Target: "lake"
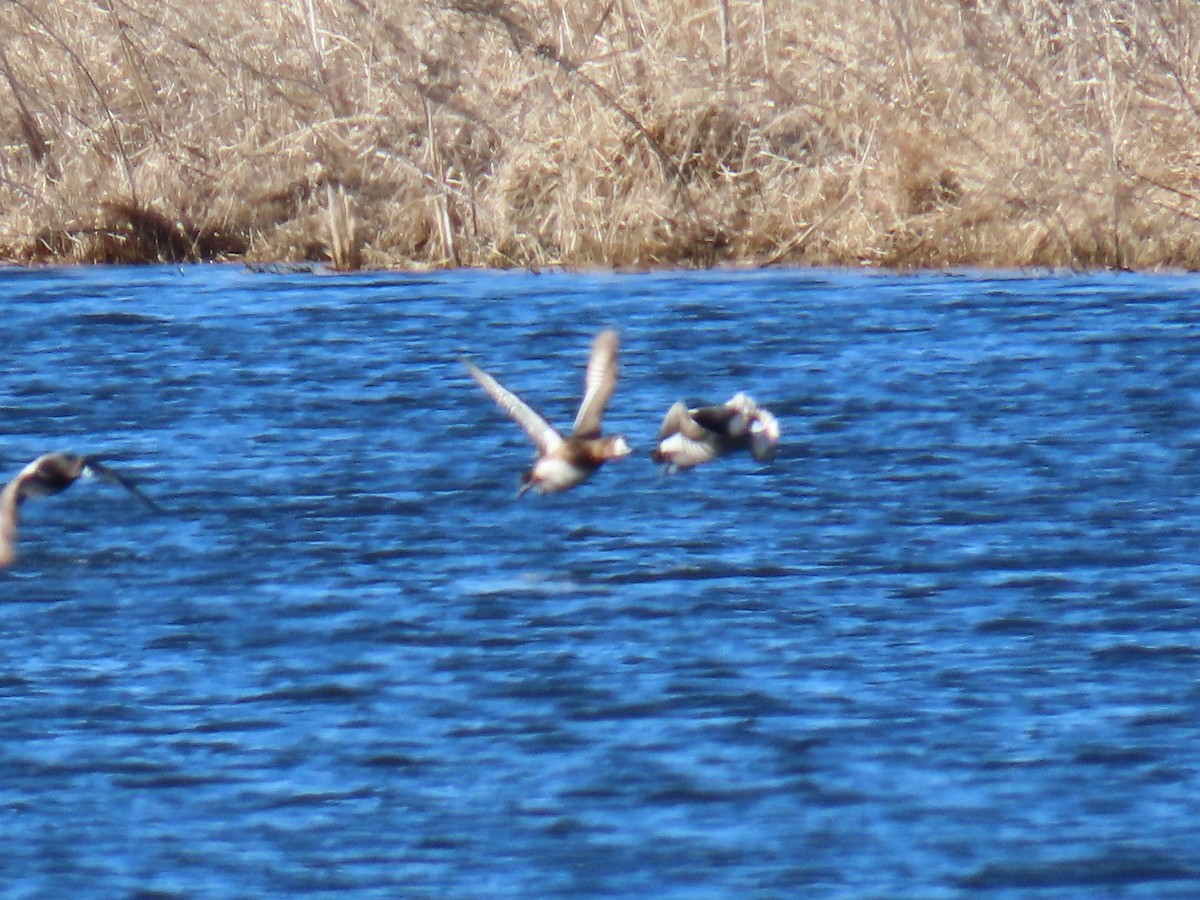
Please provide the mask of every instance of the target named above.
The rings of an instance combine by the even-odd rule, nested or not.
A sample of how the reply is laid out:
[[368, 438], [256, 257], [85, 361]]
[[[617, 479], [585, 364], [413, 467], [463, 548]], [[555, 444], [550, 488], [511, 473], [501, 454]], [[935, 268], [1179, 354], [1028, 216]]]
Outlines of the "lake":
[[[0, 270], [4, 323], [0, 459], [6, 480], [47, 449], [103, 454], [165, 508], [156, 514], [116, 486], [93, 480], [23, 506], [19, 562], [0, 573], [0, 882], [7, 897], [382, 897], [1197, 897], [1200, 878], [1200, 276], [825, 272], [320, 274], [225, 267]], [[464, 372], [468, 355], [563, 428], [573, 420], [591, 337], [609, 324], [622, 334], [622, 375], [605, 421], [635, 449], [568, 494], [515, 497], [533, 447]], [[778, 416], [784, 436], [772, 464], [740, 454], [673, 476], [648, 459], [661, 418], [673, 401], [719, 403], [743, 389]]]

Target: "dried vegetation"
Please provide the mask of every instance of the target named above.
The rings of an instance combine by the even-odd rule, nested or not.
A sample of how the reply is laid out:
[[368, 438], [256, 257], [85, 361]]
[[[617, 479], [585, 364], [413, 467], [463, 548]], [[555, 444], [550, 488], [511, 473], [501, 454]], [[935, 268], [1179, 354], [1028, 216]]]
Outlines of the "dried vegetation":
[[326, 260], [337, 266], [620, 266], [746, 264], [945, 266], [1200, 267], [1200, 6], [1188, 0], [569, 0], [11, 0], [0, 0], [0, 257], [18, 260], [103, 261], [229, 259], [264, 261]]

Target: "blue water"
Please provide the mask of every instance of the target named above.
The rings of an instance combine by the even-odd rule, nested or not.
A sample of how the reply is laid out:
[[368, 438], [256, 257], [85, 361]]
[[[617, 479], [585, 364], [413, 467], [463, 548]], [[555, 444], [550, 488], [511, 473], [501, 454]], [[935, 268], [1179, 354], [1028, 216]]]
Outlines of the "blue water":
[[[92, 481], [24, 507], [19, 564], [0, 574], [0, 878], [5, 897], [175, 896], [550, 897], [1196, 897], [1200, 888], [1200, 278], [1191, 276], [872, 275], [796, 272], [617, 275], [256, 273], [234, 268], [1, 270], [0, 464], [6, 478], [50, 448], [107, 454], [168, 510], [156, 515], [117, 487]], [[561, 426], [572, 421], [591, 335], [609, 323], [622, 331], [623, 373], [606, 422], [637, 449], [570, 494], [514, 498], [532, 448], [465, 374], [457, 358], [468, 353]], [[785, 437], [773, 465], [740, 455], [670, 478], [647, 460], [660, 417], [674, 400], [718, 402], [744, 389], [779, 416]]]

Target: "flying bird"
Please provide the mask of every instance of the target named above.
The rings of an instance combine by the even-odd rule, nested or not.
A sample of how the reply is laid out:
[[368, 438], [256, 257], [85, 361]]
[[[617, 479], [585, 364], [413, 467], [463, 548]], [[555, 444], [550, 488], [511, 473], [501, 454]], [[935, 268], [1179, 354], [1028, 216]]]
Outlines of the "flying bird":
[[739, 392], [723, 404], [689, 409], [685, 403], [677, 402], [668, 410], [656, 439], [658, 446], [650, 453], [654, 461], [666, 464], [671, 472], [690, 468], [741, 449], [748, 449], [757, 461], [766, 462], [774, 458], [780, 435], [778, 420], [767, 410], [761, 407], [747, 394]]
[[531, 489], [543, 494], [563, 491], [574, 487], [586, 480], [607, 461], [627, 456], [632, 450], [623, 436], [602, 436], [601, 420], [606, 406], [615, 388], [618, 375], [618, 338], [616, 330], [608, 329], [597, 334], [592, 347], [585, 377], [585, 392], [569, 437], [564, 437], [534, 410], [490, 375], [469, 360], [462, 361], [471, 375], [500, 408], [522, 428], [537, 447], [537, 458], [529, 471], [524, 474], [518, 496]]
[[59, 452], [43, 454], [30, 463], [0, 491], [0, 567], [8, 567], [15, 561], [20, 506], [27, 498], [48, 496], [62, 492], [81, 478], [95, 477], [122, 486], [153, 510], [160, 511], [160, 507], [123, 476], [103, 463], [96, 456]]

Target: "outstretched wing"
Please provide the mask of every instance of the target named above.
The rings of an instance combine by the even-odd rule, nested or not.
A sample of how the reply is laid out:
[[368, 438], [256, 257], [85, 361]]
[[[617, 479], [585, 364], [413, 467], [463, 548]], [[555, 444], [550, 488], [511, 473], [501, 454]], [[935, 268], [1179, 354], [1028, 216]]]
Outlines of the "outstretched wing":
[[724, 436], [736, 436], [745, 429], [738, 427], [736, 420], [742, 419], [739, 411], [726, 405], [713, 405], [690, 410], [690, 416], [697, 427], [704, 429], [711, 433]]
[[706, 435], [705, 429], [694, 420], [692, 413], [684, 402], [678, 401], [670, 407], [665, 417], [655, 440], [660, 441], [674, 434], [680, 434], [691, 441], [699, 441], [704, 439]]
[[17, 486], [14, 478], [0, 493], [0, 568], [5, 568], [11, 565], [16, 559], [16, 547], [19, 511], [18, 507]]
[[511, 417], [529, 436], [543, 454], [550, 453], [562, 444], [562, 437], [543, 418], [530, 407], [483, 370], [465, 358], [462, 362], [472, 376], [501, 409]]
[[97, 458], [93, 456], [85, 456], [83, 462], [83, 471], [91, 470], [101, 480], [120, 485], [145, 504], [149, 508], [156, 512], [162, 512], [162, 508], [154, 501], [140, 490], [137, 486], [124, 476], [115, 470], [104, 464]]
[[585, 378], [585, 392], [573, 426], [573, 435], [588, 438], [600, 436], [602, 428], [601, 423], [604, 411], [615, 388], [619, 371], [618, 356], [619, 342], [617, 332], [613, 329], [606, 329], [598, 334], [592, 346]]

